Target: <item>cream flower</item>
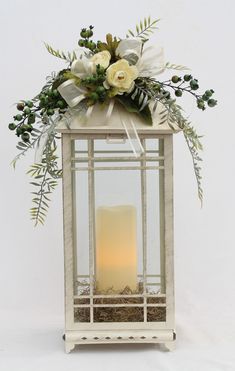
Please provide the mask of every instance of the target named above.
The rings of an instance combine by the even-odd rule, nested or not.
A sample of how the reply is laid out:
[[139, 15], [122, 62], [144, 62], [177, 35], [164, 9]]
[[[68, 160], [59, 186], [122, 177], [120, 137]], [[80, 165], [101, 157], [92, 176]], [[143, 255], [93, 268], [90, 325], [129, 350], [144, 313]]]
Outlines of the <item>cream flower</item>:
[[110, 87], [111, 86], [117, 88], [120, 93], [128, 92], [132, 90], [134, 86], [134, 81], [138, 76], [138, 70], [136, 66], [130, 66], [128, 62], [124, 59], [120, 59], [115, 63], [109, 66], [109, 67], [106, 72], [106, 81]]
[[90, 58], [90, 61], [97, 65], [99, 64], [101, 67], [106, 68], [108, 67], [110, 62], [111, 56], [109, 52], [110, 51], [105, 50], [95, 54]]

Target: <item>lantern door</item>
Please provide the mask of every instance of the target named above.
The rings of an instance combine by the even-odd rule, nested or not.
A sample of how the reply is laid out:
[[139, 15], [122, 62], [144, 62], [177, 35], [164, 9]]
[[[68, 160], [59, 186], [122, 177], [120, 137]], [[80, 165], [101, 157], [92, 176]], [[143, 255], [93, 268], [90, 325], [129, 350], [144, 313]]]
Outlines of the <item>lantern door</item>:
[[98, 343], [147, 342], [147, 343], [168, 342], [174, 340], [174, 301], [173, 278], [173, 213], [172, 168], [172, 135], [139, 135], [144, 150], [143, 154], [134, 155], [125, 136], [121, 134], [62, 134], [63, 150], [64, 237], [65, 259], [65, 338], [69, 351], [75, 344]]

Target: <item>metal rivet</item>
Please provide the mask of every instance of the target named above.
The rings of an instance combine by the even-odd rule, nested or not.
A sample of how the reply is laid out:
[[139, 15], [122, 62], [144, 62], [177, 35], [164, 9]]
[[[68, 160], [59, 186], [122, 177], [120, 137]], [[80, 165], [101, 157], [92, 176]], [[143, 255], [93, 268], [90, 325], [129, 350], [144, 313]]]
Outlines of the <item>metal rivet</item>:
[[100, 339], [97, 337], [92, 338], [95, 340], [96, 340]]
[[146, 339], [146, 337], [145, 336], [141, 336], [141, 339]]
[[153, 336], [152, 339], [157, 339], [157, 336]]
[[123, 338], [119, 336], [118, 338], [117, 336], [117, 339], [121, 339]]
[[105, 339], [112, 339], [109, 337], [105, 337]]
[[82, 340], [87, 340], [87, 338], [86, 337], [82, 337]]
[[134, 337], [132, 336], [130, 336], [129, 339], [134, 339]]

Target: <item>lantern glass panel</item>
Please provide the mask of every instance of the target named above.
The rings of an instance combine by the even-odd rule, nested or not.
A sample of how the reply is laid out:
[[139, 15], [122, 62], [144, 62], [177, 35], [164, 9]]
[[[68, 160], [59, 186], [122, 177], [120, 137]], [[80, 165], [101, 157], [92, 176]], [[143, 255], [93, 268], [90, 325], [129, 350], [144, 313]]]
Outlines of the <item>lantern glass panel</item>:
[[164, 322], [166, 318], [164, 272], [164, 245], [161, 237], [164, 229], [162, 193], [163, 162], [159, 139], [142, 139], [142, 144], [145, 148], [145, 154], [135, 157], [130, 149], [129, 143], [120, 138], [111, 139], [87, 139], [75, 140], [72, 146], [73, 214], [74, 238], [74, 322]]

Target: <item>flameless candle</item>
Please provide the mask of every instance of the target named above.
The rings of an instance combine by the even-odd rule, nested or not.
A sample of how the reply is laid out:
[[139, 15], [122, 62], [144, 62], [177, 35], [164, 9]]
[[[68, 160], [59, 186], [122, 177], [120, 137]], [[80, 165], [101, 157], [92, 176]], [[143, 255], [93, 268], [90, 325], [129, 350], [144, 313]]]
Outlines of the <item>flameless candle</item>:
[[122, 205], [107, 207], [103, 206], [98, 208], [96, 214], [96, 278], [98, 291], [106, 292], [109, 288], [116, 292], [120, 292], [127, 286], [132, 290], [136, 290], [137, 286], [137, 253], [136, 230], [136, 207], [129, 205]]

